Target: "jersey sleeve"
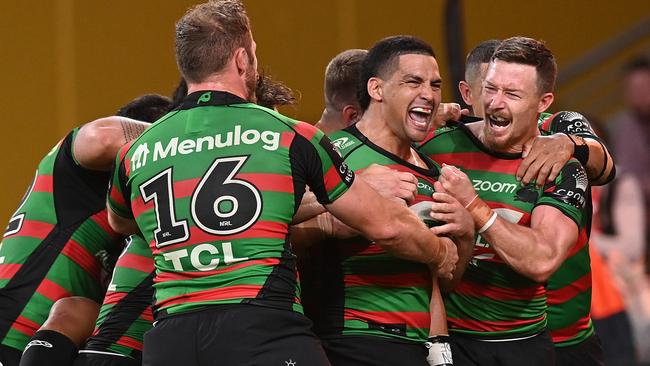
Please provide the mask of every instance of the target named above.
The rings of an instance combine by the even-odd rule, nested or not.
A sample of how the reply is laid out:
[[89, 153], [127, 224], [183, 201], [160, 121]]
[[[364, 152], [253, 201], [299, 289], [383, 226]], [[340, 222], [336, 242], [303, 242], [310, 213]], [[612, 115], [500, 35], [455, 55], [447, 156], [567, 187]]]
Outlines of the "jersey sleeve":
[[290, 158], [292, 162], [294, 178], [308, 185], [321, 204], [332, 203], [347, 191], [354, 181], [354, 173], [347, 165], [336, 151], [329, 139], [318, 129], [306, 123], [301, 122], [294, 127], [297, 133], [290, 149]]
[[127, 168], [125, 156], [131, 144], [127, 144], [120, 149], [116, 157], [116, 159], [109, 184], [107, 200], [107, 204], [110, 209], [117, 214], [122, 217], [130, 219], [134, 218], [131, 208], [130, 199], [130, 188], [128, 185]]
[[571, 111], [563, 111], [550, 115], [549, 115], [540, 122], [539, 126], [542, 133], [547, 134], [564, 133], [594, 139], [600, 141], [600, 139], [593, 130], [590, 123], [586, 117], [579, 113]]
[[582, 226], [586, 217], [585, 212], [587, 206], [586, 201], [588, 198], [588, 180], [585, 170], [577, 160], [571, 159], [562, 169], [557, 178], [552, 182], [546, 185], [544, 191], [535, 206], [548, 205], [559, 209], [563, 214], [571, 219], [580, 227]]

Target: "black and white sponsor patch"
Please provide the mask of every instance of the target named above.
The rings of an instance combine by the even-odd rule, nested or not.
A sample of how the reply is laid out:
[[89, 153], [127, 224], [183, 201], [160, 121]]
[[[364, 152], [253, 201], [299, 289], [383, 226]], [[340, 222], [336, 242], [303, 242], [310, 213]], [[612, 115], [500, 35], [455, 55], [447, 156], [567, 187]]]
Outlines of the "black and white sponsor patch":
[[551, 130], [555, 132], [562, 132], [573, 135], [586, 134], [596, 136], [589, 122], [586, 117], [579, 113], [571, 111], [563, 111], [556, 114], [552, 122], [552, 126]]
[[568, 164], [563, 169], [561, 173], [562, 178], [551, 192], [544, 192], [544, 195], [549, 196], [579, 209], [585, 208], [588, 185], [588, 179], [583, 167], [578, 164]]
[[41, 346], [49, 348], [53, 348], [53, 345], [50, 343], [46, 341], [40, 340], [33, 340], [28, 343], [23, 352], [33, 346]]

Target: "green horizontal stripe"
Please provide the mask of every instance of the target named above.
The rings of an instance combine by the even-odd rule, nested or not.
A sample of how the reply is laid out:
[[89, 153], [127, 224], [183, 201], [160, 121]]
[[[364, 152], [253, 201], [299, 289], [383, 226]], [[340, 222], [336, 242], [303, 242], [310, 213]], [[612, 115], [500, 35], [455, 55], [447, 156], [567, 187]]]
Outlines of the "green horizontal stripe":
[[517, 300], [499, 301], [483, 297], [461, 296], [455, 293], [451, 293], [444, 296], [446, 310], [448, 317], [457, 318], [468, 318], [478, 320], [498, 321], [524, 319], [533, 319], [542, 316], [546, 310], [546, 298], [544, 297], [534, 299], [529, 301]]
[[548, 281], [546, 288], [549, 290], [555, 290], [563, 288], [573, 283], [591, 272], [589, 252], [589, 245], [586, 245], [574, 255], [566, 259], [565, 261], [551, 277]]
[[549, 306], [547, 311], [549, 324], [548, 322], [549, 329], [553, 330], [565, 328], [586, 316], [590, 313], [591, 303], [591, 290], [579, 293], [571, 299], [559, 305]]
[[405, 312], [409, 311], [420, 312], [425, 312], [429, 311], [429, 303], [431, 292], [421, 288], [413, 287], [396, 288], [390, 289], [369, 286], [367, 287], [361, 287], [347, 288], [345, 291], [345, 307], [365, 311], [384, 311]]

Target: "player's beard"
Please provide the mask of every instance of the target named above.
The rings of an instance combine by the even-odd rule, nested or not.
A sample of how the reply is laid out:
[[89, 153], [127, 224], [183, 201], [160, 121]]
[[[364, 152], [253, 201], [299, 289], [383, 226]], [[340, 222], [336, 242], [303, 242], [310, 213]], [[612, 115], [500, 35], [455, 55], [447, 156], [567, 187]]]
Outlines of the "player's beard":
[[256, 97], [257, 77], [257, 71], [253, 68], [253, 64], [251, 64], [245, 75], [245, 81], [247, 92], [247, 100], [253, 103], [257, 102], [256, 101]]

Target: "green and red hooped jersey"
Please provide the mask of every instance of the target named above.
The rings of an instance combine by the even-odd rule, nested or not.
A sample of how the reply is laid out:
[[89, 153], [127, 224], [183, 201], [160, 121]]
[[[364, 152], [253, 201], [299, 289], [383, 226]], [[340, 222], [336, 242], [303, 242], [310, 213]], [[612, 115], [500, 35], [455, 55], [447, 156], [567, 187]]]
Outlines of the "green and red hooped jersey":
[[[418, 342], [427, 341], [430, 322], [429, 305], [432, 287], [430, 271], [426, 265], [401, 259], [387, 253], [379, 246], [360, 237], [350, 239], [329, 241], [321, 247], [320, 269], [321, 283], [318, 318], [314, 319], [318, 336], [323, 338], [345, 336], [374, 336]], [[415, 211], [430, 212], [434, 185], [439, 173], [439, 167], [427, 158], [422, 156], [428, 167], [418, 167], [385, 150], [369, 141], [354, 125], [331, 135], [333, 143], [353, 171], [360, 172], [373, 163], [401, 171], [413, 173], [418, 178], [418, 190], [416, 198], [411, 207]]]
[[[588, 240], [591, 226], [591, 215], [589, 214], [585, 225], [581, 226], [579, 239], [569, 252], [567, 258], [546, 283], [548, 310], [547, 308], [548, 327], [555, 346], [560, 347], [575, 345], [587, 339], [594, 334], [594, 328], [590, 317], [592, 280], [591, 275], [591, 265]], [[539, 128], [543, 135], [562, 132], [597, 139], [588, 122], [582, 115], [574, 112], [561, 112], [554, 114], [541, 114], [539, 121]], [[586, 197], [586, 212], [591, 212], [591, 197], [589, 189]]]
[[114, 354], [131, 358], [141, 362], [142, 354], [144, 333], [153, 328], [153, 319], [152, 310], [154, 267], [151, 249], [146, 241], [138, 235], [133, 235], [127, 239], [126, 247], [118, 259], [107, 291], [96, 322], [95, 330], [80, 353]]
[[101, 263], [95, 255], [102, 250], [117, 251], [121, 238], [108, 226], [105, 196], [110, 174], [86, 169], [76, 164], [71, 147], [79, 129], [74, 129], [49, 152], [39, 163], [35, 177], [20, 205], [10, 220], [0, 246], [0, 337], [2, 344], [21, 350], [46, 319], [52, 305], [62, 297], [82, 296], [100, 302], [105, 289], [100, 282]]
[[152, 249], [156, 269], [154, 314], [156, 318], [219, 304], [250, 304], [302, 312], [296, 276], [295, 256], [291, 250], [288, 238], [289, 226], [307, 184], [322, 204], [331, 203], [346, 192], [354, 177], [322, 132], [309, 124], [295, 121], [271, 110], [250, 103], [229, 93], [214, 91], [190, 93], [179, 108], [155, 123], [136, 140], [124, 147], [118, 155], [108, 202], [113, 212], [126, 218], [133, 218]]
[[[420, 150], [436, 161], [457, 166], [469, 176], [480, 198], [493, 208], [501, 218], [520, 225], [529, 226], [533, 209], [541, 205], [548, 205], [556, 208], [582, 228], [586, 224], [585, 204], [588, 181], [584, 169], [577, 161], [572, 160], [563, 167], [557, 179], [538, 189], [533, 185], [522, 186], [516, 181], [515, 174], [522, 160], [521, 154], [510, 154], [493, 152], [486, 147], [462, 124], [452, 124], [435, 132], [434, 136], [420, 145]], [[460, 283], [454, 291], [444, 297], [450, 332], [464, 334], [480, 338], [497, 338], [506, 339], [532, 335], [543, 331], [547, 325], [546, 312], [546, 291], [543, 283], [537, 283], [520, 274], [507, 265], [484, 239], [478, 234], [472, 258]]]

